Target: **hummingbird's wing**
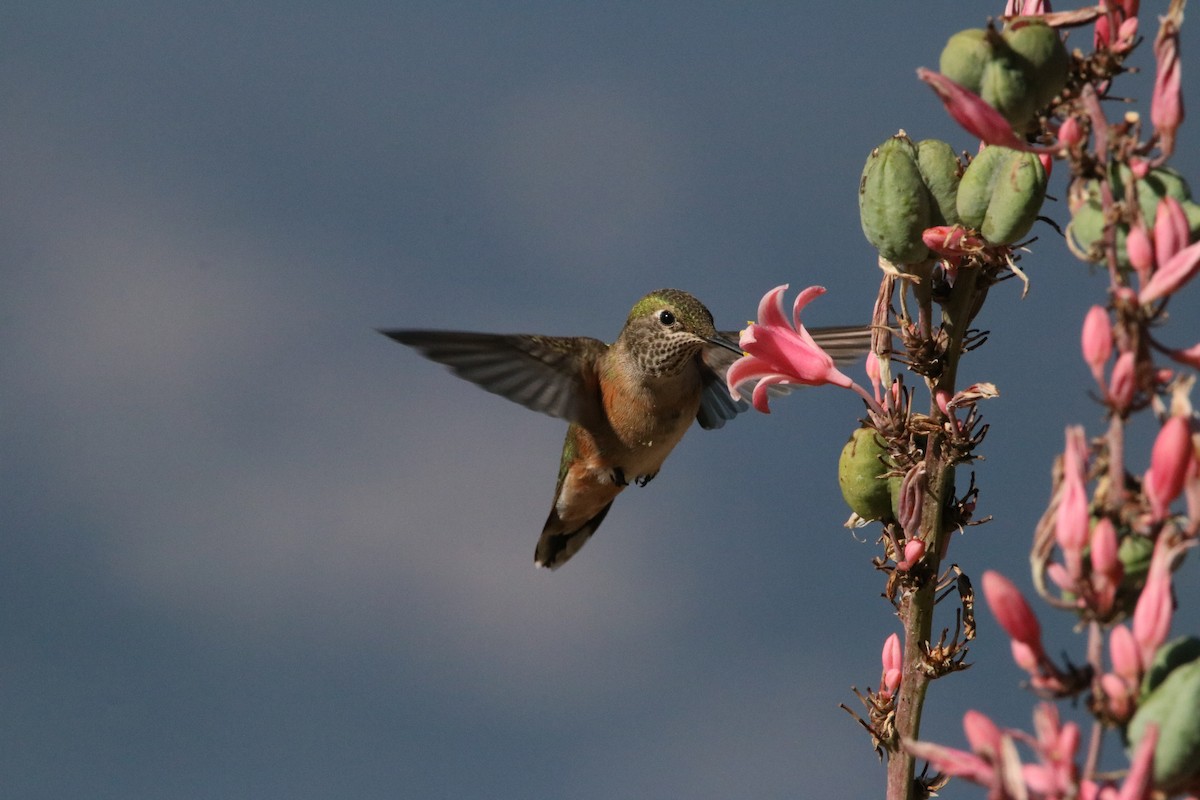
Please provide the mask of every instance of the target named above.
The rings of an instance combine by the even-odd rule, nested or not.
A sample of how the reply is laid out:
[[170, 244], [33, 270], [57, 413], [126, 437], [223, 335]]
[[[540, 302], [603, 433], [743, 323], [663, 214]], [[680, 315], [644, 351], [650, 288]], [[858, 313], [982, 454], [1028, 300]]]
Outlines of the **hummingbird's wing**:
[[[726, 385], [725, 376], [728, 369], [738, 357], [734, 352], [718, 347], [707, 347], [701, 352], [706, 368], [704, 377], [705, 385], [697, 418], [700, 425], [706, 429], [720, 428], [729, 420], [750, 407], [750, 399], [754, 386], [750, 383], [740, 390], [741, 400], [732, 399]], [[839, 367], [850, 364], [862, 357], [870, 348], [872, 332], [868, 326], [841, 326], [808, 329], [814, 339], [832, 358]], [[770, 397], [787, 394], [801, 385], [795, 384], [774, 384], [767, 390]], [[740, 332], [723, 331], [718, 334], [736, 342]]]
[[487, 390], [533, 410], [581, 424], [594, 420], [601, 410], [595, 360], [609, 347], [601, 341], [585, 337], [552, 337], [536, 335], [511, 335], [429, 330], [379, 330], [383, 334], [396, 341], [414, 348], [427, 358], [447, 366], [453, 373]]

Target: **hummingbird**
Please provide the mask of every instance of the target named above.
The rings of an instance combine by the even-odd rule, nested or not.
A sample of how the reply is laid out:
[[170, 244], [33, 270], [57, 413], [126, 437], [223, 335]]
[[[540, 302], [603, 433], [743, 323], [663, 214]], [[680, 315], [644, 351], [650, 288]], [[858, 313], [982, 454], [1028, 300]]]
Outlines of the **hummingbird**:
[[[643, 487], [650, 482], [695, 419], [703, 429], [716, 429], [749, 407], [750, 387], [743, 389], [744, 397], [734, 400], [726, 386], [725, 372], [742, 353], [737, 343], [738, 332], [716, 330], [712, 313], [691, 294], [677, 289], [659, 289], [638, 300], [612, 345], [594, 338], [381, 328], [379, 332], [448, 367], [454, 374], [521, 405], [568, 422], [551, 509], [535, 550], [535, 565], [556, 570], [581, 549], [602, 523], [615, 499], [631, 482]], [[809, 329], [815, 340], [841, 365], [855, 360], [870, 348], [870, 328], [852, 326]], [[771, 391], [785, 394], [791, 386], [780, 384]]]

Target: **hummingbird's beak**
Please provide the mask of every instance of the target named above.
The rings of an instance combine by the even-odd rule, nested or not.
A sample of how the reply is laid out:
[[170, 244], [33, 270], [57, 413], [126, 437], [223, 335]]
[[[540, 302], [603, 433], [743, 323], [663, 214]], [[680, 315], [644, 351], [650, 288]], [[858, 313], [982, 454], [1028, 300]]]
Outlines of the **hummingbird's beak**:
[[738, 344], [723, 336], [717, 334], [711, 337], [702, 337], [708, 343], [731, 351], [740, 356], [745, 354]]

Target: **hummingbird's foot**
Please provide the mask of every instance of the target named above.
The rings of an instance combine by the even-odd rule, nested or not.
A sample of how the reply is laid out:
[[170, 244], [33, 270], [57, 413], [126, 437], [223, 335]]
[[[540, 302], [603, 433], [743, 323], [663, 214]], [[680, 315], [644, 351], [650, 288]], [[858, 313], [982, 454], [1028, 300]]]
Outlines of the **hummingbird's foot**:
[[657, 476], [657, 472], [654, 473], [640, 476], [635, 479], [635, 483], [640, 487], [644, 487], [652, 480]]
[[613, 467], [612, 479], [613, 483], [617, 486], [623, 487], [628, 486], [628, 482], [622, 468], [620, 467]]

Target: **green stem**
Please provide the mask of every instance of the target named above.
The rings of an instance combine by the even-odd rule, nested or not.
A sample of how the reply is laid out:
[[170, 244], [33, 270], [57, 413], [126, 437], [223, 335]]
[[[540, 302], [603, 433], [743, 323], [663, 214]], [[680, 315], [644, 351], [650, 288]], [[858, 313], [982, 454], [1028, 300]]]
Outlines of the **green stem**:
[[[928, 487], [920, 524], [921, 534], [927, 545], [925, 561], [929, 568], [919, 586], [901, 596], [897, 613], [904, 629], [903, 674], [897, 697], [895, 724], [898, 738], [915, 740], [919, 738], [923, 706], [931, 678], [927, 671], [925, 649], [931, 638], [937, 582], [946, 537], [950, 535], [943, 522], [943, 511], [954, 490], [954, 465], [948, 462], [944, 436], [940, 429], [927, 437], [925, 453]], [[949, 336], [943, 369], [938, 378], [927, 381], [931, 393], [930, 416], [937, 421], [945, 418], [936, 401], [938, 391], [953, 395], [958, 362], [976, 296], [978, 269], [960, 270], [958, 282], [943, 309], [943, 325]], [[912, 800], [916, 797], [915, 776], [915, 759], [903, 750], [889, 752], [887, 784], [887, 800]], [[920, 311], [924, 316], [932, 313], [927, 297], [922, 297]]]

